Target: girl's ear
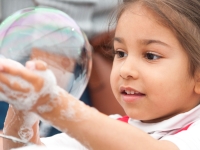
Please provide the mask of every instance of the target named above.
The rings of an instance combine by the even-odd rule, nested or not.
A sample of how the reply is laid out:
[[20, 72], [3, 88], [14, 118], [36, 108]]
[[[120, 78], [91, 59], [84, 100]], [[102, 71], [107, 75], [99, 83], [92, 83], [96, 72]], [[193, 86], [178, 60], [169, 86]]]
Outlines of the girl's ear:
[[195, 83], [196, 81], [194, 89], [195, 93], [200, 94], [200, 71], [197, 71], [195, 77]]

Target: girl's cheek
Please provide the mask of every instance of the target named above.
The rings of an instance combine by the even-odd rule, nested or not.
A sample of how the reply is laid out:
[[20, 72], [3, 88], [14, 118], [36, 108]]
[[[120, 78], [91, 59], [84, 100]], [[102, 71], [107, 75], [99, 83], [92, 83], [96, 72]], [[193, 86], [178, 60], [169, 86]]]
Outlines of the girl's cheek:
[[117, 77], [117, 72], [116, 74], [115, 70], [112, 70], [111, 72], [110, 79], [110, 83], [112, 91], [115, 97], [116, 97], [116, 91], [118, 87], [117, 86], [118, 81], [117, 83], [118, 80]]

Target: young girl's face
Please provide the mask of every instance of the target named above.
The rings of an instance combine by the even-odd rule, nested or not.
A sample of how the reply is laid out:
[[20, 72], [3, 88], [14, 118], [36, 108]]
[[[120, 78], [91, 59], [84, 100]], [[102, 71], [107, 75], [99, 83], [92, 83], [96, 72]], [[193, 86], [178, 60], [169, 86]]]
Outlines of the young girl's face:
[[134, 4], [125, 10], [119, 20], [116, 29], [114, 41], [115, 59], [114, 57], [113, 68], [111, 74], [111, 86], [115, 96], [118, 101], [124, 109], [128, 116], [146, 122], [156, 122], [164, 120], [178, 114], [189, 110], [196, 106], [199, 102], [199, 95], [194, 92], [196, 83], [194, 78], [189, 75], [189, 63], [187, 55], [177, 39], [171, 30], [156, 21], [156, 16], [149, 10], [138, 4]]

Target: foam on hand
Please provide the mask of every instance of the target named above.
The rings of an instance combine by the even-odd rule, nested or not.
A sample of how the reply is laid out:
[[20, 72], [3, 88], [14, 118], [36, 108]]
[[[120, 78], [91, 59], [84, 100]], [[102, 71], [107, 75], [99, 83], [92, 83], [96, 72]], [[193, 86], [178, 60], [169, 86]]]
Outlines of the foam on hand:
[[25, 112], [24, 115], [23, 119], [24, 121], [20, 128], [18, 132], [18, 134], [20, 138], [21, 139], [25, 141], [28, 141], [33, 137], [34, 133], [32, 128], [34, 124], [35, 124], [38, 119], [37, 115], [31, 112]]
[[[39, 92], [36, 92], [33, 85], [21, 77], [19, 76], [15, 76], [8, 74], [2, 72], [7, 78], [10, 82], [11, 85], [17, 83], [20, 87], [24, 89], [28, 89], [27, 92], [23, 92], [11, 89], [10, 87], [3, 83], [0, 83], [0, 87], [2, 88], [2, 91], [0, 91], [0, 99], [13, 105], [16, 109], [21, 110], [30, 110], [35, 103], [36, 103], [39, 98], [43, 96], [48, 95], [52, 98], [55, 96], [54, 89], [57, 85], [56, 84], [56, 80], [54, 75], [51, 70], [40, 71], [36, 70], [32, 70], [32, 72], [40, 76], [41, 77], [43, 77], [44, 81], [43, 86]], [[19, 64], [16, 62], [12, 62], [12, 60], [5, 60], [9, 62], [9, 65]], [[23, 67], [21, 64], [19, 65], [14, 65], [17, 67]], [[2, 61], [1, 58], [0, 61]]]

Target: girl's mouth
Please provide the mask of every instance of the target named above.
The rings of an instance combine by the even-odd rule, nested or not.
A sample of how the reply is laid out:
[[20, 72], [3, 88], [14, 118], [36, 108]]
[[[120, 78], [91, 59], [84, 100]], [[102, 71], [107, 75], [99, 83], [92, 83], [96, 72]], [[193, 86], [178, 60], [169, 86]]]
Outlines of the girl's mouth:
[[138, 91], [134, 89], [130, 88], [121, 87], [120, 90], [123, 101], [128, 102], [136, 102], [134, 101], [139, 100], [145, 96], [145, 94]]
[[145, 95], [142, 93], [131, 90], [125, 90], [121, 92], [122, 94], [129, 95]]

